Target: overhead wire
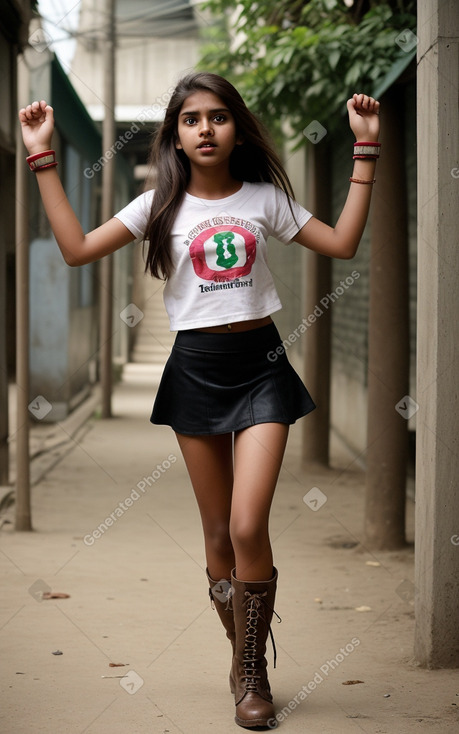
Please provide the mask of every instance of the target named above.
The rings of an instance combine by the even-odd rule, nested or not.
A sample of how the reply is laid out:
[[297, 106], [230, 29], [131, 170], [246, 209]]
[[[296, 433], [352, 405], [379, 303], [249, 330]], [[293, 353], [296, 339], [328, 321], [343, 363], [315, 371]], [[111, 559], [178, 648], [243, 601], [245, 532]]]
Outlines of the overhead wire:
[[[177, 3], [177, 0], [167, 0], [156, 7], [150, 7], [148, 11], [127, 17], [116, 15], [117, 38], [140, 37], [154, 37], [151, 26], [147, 26], [150, 21], [153, 26], [156, 21], [160, 20], [161, 26], [158, 30], [160, 37], [170, 35], [179, 35], [198, 28], [198, 23], [194, 15], [199, 15], [200, 19], [209, 24], [197, 11], [194, 3], [184, 2]], [[77, 30], [62, 24], [62, 20], [72, 11], [67, 12], [60, 21], [45, 16], [39, 10], [39, 17], [47, 24], [66, 33], [68, 37], [78, 40], [90, 36], [104, 35], [109, 27], [109, 19], [99, 25]], [[189, 11], [190, 19], [170, 18], [169, 28], [161, 19], [165, 19], [176, 14], [180, 14], [185, 10]], [[94, 12], [101, 16], [107, 15], [103, 10], [94, 9]], [[123, 32], [123, 26], [125, 31], [131, 25], [135, 26], [131, 32]]]

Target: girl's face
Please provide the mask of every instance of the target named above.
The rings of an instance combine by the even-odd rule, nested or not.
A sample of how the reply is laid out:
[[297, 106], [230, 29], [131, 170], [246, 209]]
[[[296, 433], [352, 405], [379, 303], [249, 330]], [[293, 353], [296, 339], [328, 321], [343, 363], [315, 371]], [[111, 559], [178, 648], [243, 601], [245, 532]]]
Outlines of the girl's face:
[[209, 167], [228, 163], [231, 153], [236, 145], [243, 142], [242, 138], [237, 135], [234, 117], [223, 101], [214, 93], [207, 91], [199, 91], [190, 95], [183, 103], [178, 118], [178, 139], [175, 147], [184, 151], [190, 161], [191, 165]]

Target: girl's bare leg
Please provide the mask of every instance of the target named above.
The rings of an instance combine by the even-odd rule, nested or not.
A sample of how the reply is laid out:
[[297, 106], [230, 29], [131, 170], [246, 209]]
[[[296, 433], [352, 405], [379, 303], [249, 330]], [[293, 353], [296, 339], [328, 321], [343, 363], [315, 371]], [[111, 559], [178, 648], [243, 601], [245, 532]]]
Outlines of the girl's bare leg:
[[213, 436], [189, 436], [176, 434], [178, 442], [184, 458], [200, 511], [204, 534], [206, 556], [208, 572], [213, 579], [230, 579], [235, 560], [229, 530], [233, 481], [233, 462], [232, 433]]
[[270, 580], [273, 572], [273, 559], [269, 535], [269, 516], [271, 504], [283, 458], [289, 430], [289, 426], [281, 423], [266, 423], [252, 426], [235, 434], [234, 451], [234, 476], [230, 523], [230, 535], [235, 554], [236, 578], [242, 581]]
[[212, 436], [188, 436], [176, 434], [183, 455], [197, 500], [203, 526], [207, 564], [210, 576], [215, 579], [230, 578], [231, 571], [236, 565], [236, 578], [245, 581], [267, 580], [272, 577], [273, 561], [269, 535], [269, 513], [287, 441], [289, 426], [281, 423], [264, 423], [236, 432], [234, 442], [234, 473], [233, 464], [232, 434]]

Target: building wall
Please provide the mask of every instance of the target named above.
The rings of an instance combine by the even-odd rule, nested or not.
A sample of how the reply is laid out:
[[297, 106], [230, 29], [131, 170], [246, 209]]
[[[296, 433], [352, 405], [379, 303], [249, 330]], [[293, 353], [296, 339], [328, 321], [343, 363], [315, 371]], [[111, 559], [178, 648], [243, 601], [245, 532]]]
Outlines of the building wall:
[[[336, 289], [342, 280], [349, 276], [355, 280], [334, 302], [332, 308], [332, 381], [331, 418], [332, 428], [354, 454], [364, 455], [366, 447], [367, 401], [369, 273], [370, 241], [370, 227], [368, 223], [357, 253], [352, 261], [334, 260], [332, 268], [332, 288]], [[403, 132], [406, 146], [406, 162], [410, 272], [410, 394], [415, 398], [416, 368], [416, 148], [415, 84], [406, 85], [405, 104], [405, 127]], [[332, 202], [335, 222], [339, 215], [348, 191], [348, 178], [352, 169], [351, 153], [353, 136], [343, 125], [342, 134], [336, 135], [332, 156]], [[410, 429], [415, 427], [415, 417], [410, 422]], [[355, 271], [360, 275], [353, 277], [351, 271]]]
[[[117, 114], [117, 119], [129, 120], [129, 107], [139, 109], [159, 103], [164, 105], [167, 101], [166, 95], [184, 73], [192, 70], [198, 59], [198, 43], [197, 28], [183, 35], [168, 37], [162, 34], [167, 27], [160, 24], [151, 23], [129, 24], [123, 17], [135, 16], [135, 5], [124, 0], [118, 0], [116, 7], [117, 20], [116, 73], [116, 84], [115, 91], [117, 110], [126, 110]], [[79, 33], [83, 34], [78, 41], [70, 72], [70, 79], [81, 98], [93, 113], [100, 108], [103, 95], [103, 70], [101, 53], [104, 24], [101, 20], [100, 5], [96, 0], [83, 0], [81, 4]], [[153, 15], [156, 3], [149, 2], [145, 10]]]
[[[65, 262], [56, 243], [42, 205], [35, 176], [29, 176], [30, 291], [30, 401], [41, 395], [53, 406], [43, 420], [50, 422], [61, 420], [86, 396], [96, 376], [98, 321], [98, 286], [97, 265], [93, 264], [80, 268], [70, 268]], [[47, 99], [54, 108], [56, 126], [53, 138], [58, 164], [58, 171], [71, 205], [85, 232], [97, 226], [100, 210], [100, 181], [98, 176], [88, 180], [83, 174], [89, 159], [100, 154], [100, 137], [55, 58], [47, 49], [40, 53], [33, 49], [27, 49], [27, 65], [30, 71], [29, 99]]]
[[8, 437], [9, 432], [8, 417], [8, 382], [14, 377], [15, 367], [15, 336], [16, 320], [15, 297], [15, 260], [16, 244], [15, 240], [16, 178], [15, 174], [17, 102], [17, 56], [27, 39], [28, 22], [31, 12], [31, 3], [27, 0], [17, 0], [14, 3], [1, 3], [0, 18], [0, 68], [1, 72], [0, 93], [0, 204], [0, 484], [7, 484], [9, 479]]
[[[305, 253], [302, 247], [294, 243], [286, 245], [270, 238], [268, 245], [269, 261], [270, 267], [283, 308], [272, 316], [278, 328], [282, 339], [285, 340], [300, 323], [306, 315], [304, 311], [304, 299]], [[306, 153], [304, 149], [293, 152], [287, 149], [284, 152], [284, 163], [293, 187], [296, 200], [306, 208]], [[302, 375], [307, 332], [299, 339], [292, 342], [288, 349], [288, 358], [296, 370]]]

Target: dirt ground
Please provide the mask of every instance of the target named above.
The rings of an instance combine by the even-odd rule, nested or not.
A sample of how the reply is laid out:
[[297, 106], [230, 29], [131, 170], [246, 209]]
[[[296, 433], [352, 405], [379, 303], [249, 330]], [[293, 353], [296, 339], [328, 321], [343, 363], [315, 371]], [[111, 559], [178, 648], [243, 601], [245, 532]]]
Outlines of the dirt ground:
[[[173, 432], [148, 424], [155, 383], [148, 374], [133, 370], [115, 391], [113, 420], [91, 419], [65, 447], [58, 462], [33, 489], [33, 533], [15, 533], [12, 524], [4, 523], [0, 532], [0, 564], [4, 588], [0, 601], [0, 625], [2, 701], [0, 719], [3, 734], [59, 732], [66, 734], [201, 734], [238, 732], [227, 680], [231, 649], [216, 614], [209, 605], [199, 514]], [[277, 649], [277, 668], [272, 669], [273, 652], [268, 642], [268, 664], [280, 731], [314, 734], [406, 734], [414, 731], [447, 734], [459, 731], [459, 671], [420, 669], [413, 658], [414, 616], [413, 545], [399, 552], [369, 553], [362, 545], [364, 475], [358, 467], [326, 469], [318, 466], [301, 466], [300, 455], [301, 424], [293, 428], [272, 510], [271, 533], [279, 579], [276, 609], [283, 623], [272, 623]], [[413, 502], [408, 502], [408, 535], [413, 538]], [[69, 594], [68, 598], [42, 598], [47, 593]], [[15, 518], [11, 507], [6, 520]]]

